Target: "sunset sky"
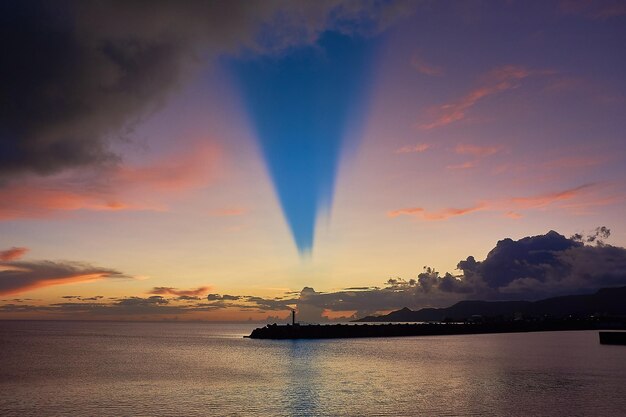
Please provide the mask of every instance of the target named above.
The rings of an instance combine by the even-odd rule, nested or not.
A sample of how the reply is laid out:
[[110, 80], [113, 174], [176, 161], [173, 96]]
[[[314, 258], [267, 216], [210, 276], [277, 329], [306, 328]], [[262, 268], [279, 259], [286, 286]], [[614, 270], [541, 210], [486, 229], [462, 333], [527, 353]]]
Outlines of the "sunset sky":
[[[626, 284], [626, 96], [626, 3], [619, 1], [566, 1], [264, 2], [156, 2], [148, 4], [121, 2], [4, 2], [0, 7], [4, 56], [0, 119], [0, 318], [261, 320], [267, 317], [286, 317], [296, 303], [303, 317], [347, 317], [407, 307], [443, 306], [464, 298], [536, 298]], [[550, 260], [525, 259], [543, 272], [525, 272], [496, 287], [483, 270], [481, 285], [452, 289], [473, 282], [471, 265], [456, 269], [460, 261], [483, 261], [499, 240], [539, 236], [540, 250], [556, 251]], [[584, 237], [597, 235], [606, 245]]]

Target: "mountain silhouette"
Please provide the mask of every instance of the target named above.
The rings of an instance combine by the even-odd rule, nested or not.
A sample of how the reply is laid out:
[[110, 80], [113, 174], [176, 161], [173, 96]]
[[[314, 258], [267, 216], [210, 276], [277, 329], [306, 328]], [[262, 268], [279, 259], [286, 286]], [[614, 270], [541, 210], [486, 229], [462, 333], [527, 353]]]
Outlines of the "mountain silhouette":
[[358, 322], [411, 322], [442, 321], [446, 320], [463, 321], [469, 319], [473, 316], [481, 316], [486, 318], [512, 319], [521, 317], [528, 318], [538, 318], [542, 317], [561, 318], [570, 316], [579, 317], [587, 317], [591, 315], [608, 316], [626, 316], [626, 286], [617, 288], [603, 288], [592, 294], [554, 297], [537, 301], [485, 301], [471, 300], [461, 301], [449, 307], [443, 308], [425, 308], [415, 311], [406, 307], [388, 314], [379, 316], [369, 316], [353, 321]]

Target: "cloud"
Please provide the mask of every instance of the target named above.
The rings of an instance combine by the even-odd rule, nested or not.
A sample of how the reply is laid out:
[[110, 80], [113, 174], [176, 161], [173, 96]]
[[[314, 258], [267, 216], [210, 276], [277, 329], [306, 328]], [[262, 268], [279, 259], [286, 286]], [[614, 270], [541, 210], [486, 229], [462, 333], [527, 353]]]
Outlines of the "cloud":
[[6, 262], [13, 261], [20, 259], [28, 250], [28, 248], [22, 247], [14, 247], [0, 252], [0, 261]]
[[445, 73], [442, 67], [436, 66], [428, 63], [420, 57], [416, 55], [414, 55], [411, 60], [411, 66], [416, 69], [419, 73], [430, 76], [441, 76]]
[[519, 219], [523, 217], [521, 214], [514, 211], [509, 211], [505, 213], [504, 212], [504, 216], [511, 219]]
[[[489, 300], [512, 299], [537, 299], [560, 295], [588, 293], [600, 288], [626, 285], [626, 249], [605, 244], [590, 246], [551, 231], [543, 235], [525, 237], [519, 240], [505, 239], [498, 242], [483, 261], [476, 261], [472, 255], [459, 262], [458, 267], [461, 273], [456, 275], [449, 273], [441, 274], [428, 266], [413, 279], [392, 278], [388, 280], [385, 287], [355, 291], [342, 291], [326, 293], [319, 293], [310, 288], [303, 289], [298, 300], [298, 311], [309, 321], [324, 321], [324, 311], [352, 311], [359, 317], [375, 312], [394, 310], [404, 307], [417, 308], [429, 306], [446, 306], [463, 299], [482, 299]], [[605, 231], [605, 236], [609, 229], [599, 228]]]
[[212, 289], [208, 286], [204, 286], [193, 289], [184, 290], [180, 290], [176, 288], [168, 287], [155, 287], [149, 292], [150, 294], [165, 295], [173, 295], [181, 297], [196, 297], [201, 296], [205, 294]]
[[296, 309], [299, 322], [310, 322], [315, 323], [321, 321], [325, 308], [324, 306], [320, 306], [315, 302], [315, 298], [321, 294], [317, 292], [312, 288], [308, 287], [304, 287], [301, 292], [298, 300]]
[[419, 128], [425, 130], [429, 130], [447, 125], [464, 119], [471, 108], [479, 102], [484, 100], [491, 96], [519, 87], [521, 80], [536, 74], [545, 74], [546, 72], [532, 71], [523, 67], [517, 66], [509, 65], [494, 69], [485, 75], [484, 79], [481, 86], [476, 88], [465, 95], [451, 102], [444, 104], [433, 109], [434, 117], [431, 121], [425, 123], [419, 124]]
[[415, 145], [402, 147], [394, 151], [394, 153], [398, 154], [415, 153], [421, 153], [431, 148], [430, 144], [421, 143]]
[[165, 305], [169, 304], [168, 300], [160, 296], [151, 296], [146, 298], [136, 297], [132, 297], [123, 299], [117, 302], [116, 305], [124, 307], [151, 307], [157, 305]]
[[498, 153], [502, 148], [498, 146], [482, 146], [470, 144], [458, 144], [454, 149], [454, 153], [461, 155], [469, 155], [474, 157], [474, 160], [464, 162], [460, 164], [450, 165], [446, 166], [447, 169], [454, 170], [462, 170], [475, 168], [479, 164], [480, 160]]
[[455, 148], [455, 153], [463, 155], [470, 155], [476, 157], [488, 157], [500, 151], [500, 147], [494, 146], [481, 146], [469, 144], [458, 144]]
[[439, 221], [480, 211], [490, 211], [501, 212], [505, 217], [516, 219], [523, 217], [518, 211], [541, 210], [550, 208], [564, 210], [576, 214], [584, 213], [589, 207], [608, 205], [620, 200], [616, 197], [599, 198], [591, 192], [599, 188], [596, 184], [585, 184], [580, 186], [556, 192], [545, 193], [532, 196], [516, 197], [498, 200], [486, 200], [465, 208], [446, 208], [434, 211], [429, 211], [422, 207], [412, 207], [393, 210], [387, 212], [387, 216], [391, 218], [402, 216], [409, 216], [419, 218], [426, 221]]
[[288, 313], [295, 306], [298, 320], [304, 322], [322, 322], [337, 317], [360, 317], [379, 312], [386, 312], [402, 308], [443, 307], [464, 299], [502, 300], [538, 299], [561, 295], [593, 292], [600, 288], [626, 285], [626, 249], [609, 245], [603, 241], [611, 235], [607, 227], [600, 227], [588, 234], [581, 233], [568, 238], [554, 231], [541, 235], [525, 237], [515, 240], [508, 238], [499, 241], [482, 262], [471, 255], [458, 262], [457, 273], [441, 273], [428, 266], [411, 278], [390, 278], [380, 287], [358, 287], [329, 292], [319, 292], [310, 287], [305, 287], [299, 292], [289, 292], [287, 298], [268, 298], [255, 296], [207, 294], [207, 302], [198, 302], [194, 296], [182, 295], [168, 299], [163, 295], [177, 295], [185, 290], [173, 290], [169, 287], [162, 287], [167, 294], [144, 297], [127, 297], [105, 301], [101, 296], [91, 297], [66, 296], [62, 298], [77, 301], [40, 305], [25, 304], [25, 299], [5, 300], [6, 304], [0, 306], [0, 313], [41, 313], [71, 316], [88, 314], [92, 317], [142, 315], [148, 317], [216, 312], [221, 310]]
[[81, 210], [100, 211], [125, 211], [148, 210], [163, 211], [167, 209], [164, 199], [174, 197], [187, 190], [210, 184], [215, 176], [214, 171], [218, 163], [219, 153], [213, 145], [202, 144], [188, 150], [141, 165], [116, 165], [94, 170], [74, 170], [46, 177], [31, 176], [8, 182], [0, 187], [0, 221], [24, 218], [38, 218], [54, 216], [64, 212]]
[[117, 189], [130, 190], [145, 188], [160, 192], [175, 192], [204, 186], [211, 182], [215, 176], [215, 169], [219, 161], [220, 153], [216, 146], [205, 141], [201, 143], [194, 145], [189, 149], [162, 157], [144, 165], [122, 165], [111, 171], [106, 180]]
[[0, 220], [8, 220], [24, 218], [38, 218], [47, 217], [59, 212], [80, 210], [103, 211], [135, 210], [149, 208], [142, 206], [133, 206], [122, 202], [112, 195], [84, 188], [80, 185], [66, 188], [49, 187], [45, 184], [54, 181], [40, 181], [36, 180], [20, 184], [11, 185], [0, 189]]
[[472, 207], [464, 208], [448, 208], [437, 211], [430, 212], [420, 207], [400, 209], [388, 212], [388, 217], [396, 217], [404, 215], [418, 217], [428, 221], [434, 221], [445, 220], [454, 217], [465, 215], [474, 212], [483, 210], [487, 207], [481, 204]]
[[515, 197], [505, 202], [518, 209], [537, 209], [546, 207], [554, 204], [560, 202], [573, 199], [582, 195], [586, 191], [594, 187], [596, 184], [585, 184], [580, 186], [562, 191], [542, 194], [528, 197]]
[[113, 269], [97, 267], [89, 264], [76, 262], [30, 261], [1, 261], [0, 266], [0, 295], [18, 294], [50, 286], [93, 281], [102, 279], [123, 278], [131, 277]]
[[517, 241], [506, 239], [500, 241], [483, 262], [476, 262], [472, 257], [459, 263], [459, 268], [463, 273], [464, 279], [483, 284], [482, 292], [494, 298], [538, 298], [547, 296], [589, 292], [604, 287], [626, 285], [626, 249], [607, 245], [589, 246], [571, 238], [567, 238], [551, 230], [547, 234], [523, 238]]
[[0, 177], [13, 177], [21, 173], [54, 174], [66, 169], [119, 161], [110, 144], [130, 133], [135, 125], [165, 102], [172, 92], [186, 82], [198, 67], [206, 65], [219, 55], [239, 53], [244, 50], [260, 53], [276, 53], [294, 45], [314, 43], [322, 32], [328, 28], [348, 32], [358, 20], [371, 31], [381, 30], [412, 7], [404, 2], [359, 2], [323, 1], [310, 3], [277, 1], [255, 2], [232, 1], [224, 2], [186, 2], [156, 1], [148, 3], [119, 1], [89, 2], [71, 0], [57, 4], [42, 2], [0, 4], [0, 24], [3, 28], [2, 47], [5, 63], [0, 69], [2, 92], [0, 96]]
[[[45, 216], [51, 210], [160, 210], [165, 208], [159, 201], [135, 201], [127, 196], [103, 195], [87, 189], [28, 188], [20, 179], [25, 175], [49, 176], [63, 174], [68, 170], [110, 166], [121, 163], [121, 156], [115, 152], [115, 145], [130, 137], [135, 127], [165, 104], [173, 92], [197, 77], [197, 73], [227, 56], [250, 68], [254, 78], [262, 72], [250, 66], [253, 61], [290, 59], [286, 51], [307, 49], [316, 60], [318, 69], [306, 64], [300, 67], [314, 75], [327, 61], [318, 57], [323, 41], [332, 35], [347, 41], [369, 39], [412, 11], [413, 5], [405, 1], [370, 0], [361, 2], [330, 0], [310, 2], [290, 2], [279, 0], [256, 2], [236, 0], [226, 2], [198, 1], [187, 2], [157, 1], [148, 3], [119, 1], [91, 2], [70, 0], [54, 5], [45, 2], [0, 4], [3, 59], [10, 64], [1, 66], [0, 125], [0, 187], [14, 180], [0, 198], [8, 207], [0, 207], [0, 218], [8, 219]], [[311, 250], [317, 213], [330, 204], [341, 143], [330, 151], [324, 146], [316, 152], [289, 153], [280, 164], [268, 154], [278, 155], [266, 141], [261, 146], [285, 216], [301, 254]], [[344, 112], [355, 109], [354, 103], [340, 103], [337, 98], [349, 97], [347, 83], [354, 83], [353, 93], [363, 92], [355, 72], [370, 69], [355, 60], [355, 51], [352, 44], [339, 52], [327, 70], [332, 72], [337, 61], [354, 67], [340, 80], [320, 75], [318, 81], [335, 82], [342, 88], [316, 88], [315, 83], [303, 82], [304, 87], [311, 87], [310, 101], [302, 100], [303, 88], [294, 97], [297, 102], [323, 101], [309, 127], [322, 129], [322, 135], [303, 128], [301, 118], [296, 137], [301, 138], [306, 131], [316, 138], [310, 144], [314, 146], [327, 138], [329, 142], [344, 140], [343, 129]], [[123, 167], [110, 173], [117, 182], [149, 183], [158, 189], [179, 187], [180, 182], [165, 169], [128, 170]], [[260, 116], [259, 126], [286, 127], [281, 111], [279, 123], [266, 123], [266, 117]], [[286, 165], [295, 167], [285, 179], [274, 171], [282, 172]], [[266, 107], [275, 101], [261, 98], [262, 106], [249, 105], [249, 109]], [[332, 100], [319, 95], [320, 90], [336, 93]], [[273, 94], [295, 91], [289, 88], [270, 89]], [[278, 140], [279, 151], [293, 140]], [[302, 108], [303, 119], [310, 118], [311, 111]], [[319, 123], [321, 110], [327, 111], [324, 123]], [[252, 87], [248, 92], [252, 95], [263, 90]], [[294, 111], [299, 107], [287, 104], [286, 109]], [[270, 143], [276, 136], [268, 133]], [[301, 181], [293, 186], [296, 176]]]
[[239, 300], [240, 299], [245, 298], [245, 296], [239, 296], [224, 294], [225, 295], [215, 294], [208, 294], [207, 296], [207, 300], [212, 301], [218, 300], [229, 301]]

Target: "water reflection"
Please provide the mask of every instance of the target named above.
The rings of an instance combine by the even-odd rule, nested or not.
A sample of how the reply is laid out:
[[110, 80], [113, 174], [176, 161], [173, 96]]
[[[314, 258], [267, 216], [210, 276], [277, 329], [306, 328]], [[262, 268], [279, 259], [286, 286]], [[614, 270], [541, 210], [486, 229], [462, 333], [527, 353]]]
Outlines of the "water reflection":
[[287, 373], [287, 383], [285, 387], [285, 397], [287, 401], [287, 414], [294, 416], [307, 416], [320, 415], [319, 404], [320, 406], [320, 371], [318, 365], [323, 359], [319, 357], [319, 345], [316, 341], [296, 340], [286, 341], [286, 356], [285, 369]]
[[257, 416], [356, 416], [469, 415], [492, 416], [561, 415], [623, 415], [626, 408], [626, 350], [621, 346], [605, 346], [598, 343], [597, 332], [567, 332], [408, 338], [296, 341], [268, 341], [230, 337], [251, 331], [214, 325], [143, 323], [0, 323], [0, 415], [38, 416], [43, 415], [160, 415], [177, 416], [234, 415]]

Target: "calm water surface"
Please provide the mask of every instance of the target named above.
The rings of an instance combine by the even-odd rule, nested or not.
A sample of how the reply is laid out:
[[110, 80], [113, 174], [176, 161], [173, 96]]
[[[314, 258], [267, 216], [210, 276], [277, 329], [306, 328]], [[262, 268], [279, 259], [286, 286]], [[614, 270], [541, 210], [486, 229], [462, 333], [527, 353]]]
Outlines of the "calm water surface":
[[292, 415], [355, 416], [429, 416], [460, 415], [493, 416], [626, 416], [626, 346], [600, 346], [596, 331], [371, 339], [353, 339], [313, 341], [273, 341], [243, 339], [255, 326], [193, 323], [0, 322], [0, 416], [91, 416], [156, 415], [179, 416], [208, 415], [283, 416]]

